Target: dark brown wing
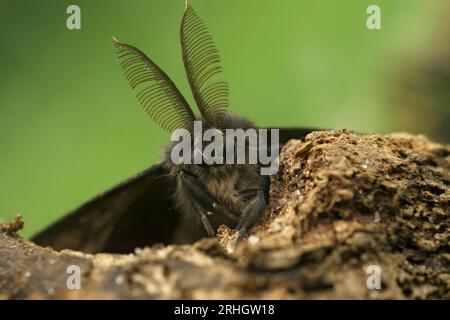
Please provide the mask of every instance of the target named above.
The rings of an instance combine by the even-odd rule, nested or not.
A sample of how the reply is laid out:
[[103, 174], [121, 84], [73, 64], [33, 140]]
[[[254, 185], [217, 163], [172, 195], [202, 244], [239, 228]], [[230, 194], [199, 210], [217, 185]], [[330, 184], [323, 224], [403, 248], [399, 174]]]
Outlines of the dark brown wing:
[[180, 35], [183, 61], [192, 93], [203, 118], [212, 127], [220, 128], [222, 121], [226, 115], [228, 104], [229, 89], [227, 82], [218, 80], [219, 75], [222, 71], [219, 54], [211, 36], [206, 26], [187, 1], [186, 6], [182, 19], [180, 30]]
[[155, 165], [94, 198], [77, 208], [34, 236], [31, 240], [42, 246], [49, 246], [57, 250], [70, 249], [93, 253], [98, 252], [133, 252], [134, 248], [161, 242], [169, 243], [176, 226], [178, 217], [174, 210], [171, 198], [174, 186], [173, 182], [167, 175], [161, 165]]
[[[198, 237], [190, 226], [182, 230], [178, 227], [179, 217], [173, 206], [172, 197], [174, 190], [174, 182], [167, 175], [161, 165], [155, 165], [92, 199], [61, 218], [42, 231], [35, 235], [31, 240], [42, 246], [50, 246], [56, 250], [70, 249], [93, 253], [98, 252], [132, 252], [137, 247], [142, 247], [156, 243], [167, 243], [173, 240], [176, 232], [182, 232], [185, 238], [192, 235], [192, 239]], [[302, 139], [311, 132], [321, 130], [309, 128], [281, 128], [279, 132], [281, 146], [291, 139]]]

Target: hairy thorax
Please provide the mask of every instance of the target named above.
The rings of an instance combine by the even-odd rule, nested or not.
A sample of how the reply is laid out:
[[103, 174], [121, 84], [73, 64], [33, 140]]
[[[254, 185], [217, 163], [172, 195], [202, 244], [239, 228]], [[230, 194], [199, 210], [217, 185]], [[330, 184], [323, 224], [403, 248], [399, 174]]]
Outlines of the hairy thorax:
[[[172, 158], [172, 150], [179, 141], [172, 141], [166, 148], [163, 155], [163, 165], [169, 174], [176, 182], [176, 189], [174, 195], [175, 202], [179, 210], [189, 217], [196, 219], [199, 217], [198, 210], [192, 202], [192, 195], [184, 189], [179, 177], [181, 172], [186, 172], [197, 178], [204, 186], [207, 192], [211, 195], [222, 205], [228, 209], [231, 213], [237, 217], [241, 216], [245, 207], [248, 203], [248, 199], [239, 194], [240, 192], [251, 189], [264, 189], [266, 181], [264, 176], [260, 176], [260, 166], [257, 164], [207, 164], [203, 162], [200, 164], [194, 164], [194, 138], [191, 142], [192, 149], [190, 150], [192, 157], [190, 163], [175, 164]], [[229, 116], [225, 124], [227, 129], [244, 129], [252, 128], [251, 122], [243, 118]], [[215, 214], [208, 217], [214, 225], [226, 224], [232, 226], [234, 223]]]

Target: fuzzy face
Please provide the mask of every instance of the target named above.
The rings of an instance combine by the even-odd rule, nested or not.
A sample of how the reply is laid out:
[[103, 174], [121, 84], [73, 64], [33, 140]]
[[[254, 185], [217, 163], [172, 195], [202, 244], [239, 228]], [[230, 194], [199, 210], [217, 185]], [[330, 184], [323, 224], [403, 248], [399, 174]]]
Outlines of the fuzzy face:
[[[204, 164], [174, 164], [171, 159], [171, 152], [173, 147], [178, 142], [171, 142], [166, 148], [164, 154], [163, 164], [172, 178], [176, 180], [177, 186], [174, 196], [177, 207], [184, 214], [186, 218], [196, 220], [200, 222], [198, 213], [194, 205], [191, 200], [192, 196], [189, 191], [185, 189], [179, 179], [179, 175], [181, 171], [187, 172], [199, 179], [206, 188], [207, 191], [233, 214], [238, 217], [242, 214], [243, 210], [248, 203], [248, 199], [238, 194], [241, 191], [252, 189], [265, 189], [267, 182], [265, 177], [260, 175], [260, 166], [257, 164], [214, 164], [210, 165]], [[252, 123], [244, 118], [228, 116], [223, 129], [241, 129], [245, 130], [254, 127]], [[225, 217], [216, 214], [212, 214], [207, 217], [215, 229], [222, 223], [234, 228], [236, 223]], [[204, 126], [204, 131], [209, 127]], [[246, 151], [248, 154], [248, 147]]]

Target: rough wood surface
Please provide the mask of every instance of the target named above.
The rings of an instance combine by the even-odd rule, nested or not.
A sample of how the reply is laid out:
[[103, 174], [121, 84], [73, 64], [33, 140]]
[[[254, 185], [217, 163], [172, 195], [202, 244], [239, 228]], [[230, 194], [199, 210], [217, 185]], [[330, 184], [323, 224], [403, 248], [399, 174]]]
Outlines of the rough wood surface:
[[[450, 146], [430, 142], [426, 137], [402, 134], [358, 136], [342, 130], [311, 133], [304, 142], [292, 140], [284, 147], [280, 156], [280, 172], [272, 178], [270, 205], [262, 221], [243, 244], [233, 251], [234, 231], [222, 226], [217, 238], [203, 239], [191, 245], [157, 245], [137, 250], [130, 255], [88, 254], [66, 250], [57, 252], [49, 248], [42, 248], [16, 235], [15, 231], [21, 227], [20, 219], [0, 226], [0, 299], [39, 298], [108, 298], [219, 299], [252, 298], [275, 299], [328, 299], [393, 298], [450, 299]], [[71, 265], [79, 266], [81, 271], [81, 289], [68, 290], [66, 268]], [[372, 265], [381, 271], [381, 289], [367, 289], [368, 276], [367, 268]]]

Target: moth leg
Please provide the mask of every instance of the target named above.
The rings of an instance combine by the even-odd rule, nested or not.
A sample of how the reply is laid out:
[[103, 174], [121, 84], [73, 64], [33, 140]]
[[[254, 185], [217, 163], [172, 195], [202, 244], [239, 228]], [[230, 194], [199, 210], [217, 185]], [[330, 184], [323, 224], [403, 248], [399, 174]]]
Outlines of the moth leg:
[[263, 189], [257, 189], [256, 194], [254, 198], [245, 208], [240, 222], [237, 227], [238, 233], [235, 245], [238, 245], [241, 241], [243, 237], [254, 225], [258, 223], [261, 218], [264, 211], [267, 205]]
[[208, 235], [208, 236], [212, 237], [215, 236], [215, 232], [205, 213], [205, 211], [203, 207], [194, 199], [194, 201], [193, 202], [195, 207], [200, 214], [201, 221]]
[[236, 196], [241, 197], [245, 199], [250, 199], [255, 197], [260, 189], [254, 188], [256, 189], [250, 189], [239, 191], [234, 194]]
[[186, 171], [180, 171], [180, 177], [181, 181], [192, 193], [194, 198], [203, 206], [210, 209], [215, 209], [214, 211], [227, 217], [238, 223], [241, 220], [230, 212], [211, 195], [201, 181], [197, 178]]

